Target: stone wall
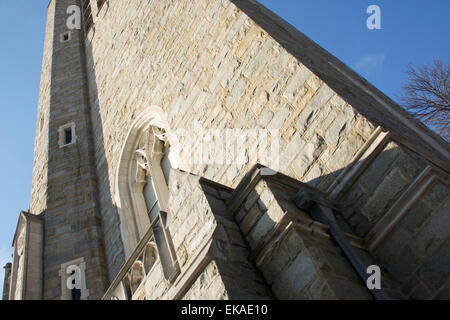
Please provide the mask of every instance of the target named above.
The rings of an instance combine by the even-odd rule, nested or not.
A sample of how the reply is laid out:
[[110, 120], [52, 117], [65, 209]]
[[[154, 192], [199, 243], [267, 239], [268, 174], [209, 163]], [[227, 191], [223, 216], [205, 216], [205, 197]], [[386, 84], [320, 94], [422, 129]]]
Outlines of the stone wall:
[[[99, 178], [101, 207], [106, 250], [110, 279], [116, 274], [123, 260], [117, 211], [115, 207], [115, 178], [119, 156], [130, 125], [143, 109], [151, 105], [159, 105], [167, 114], [171, 129], [175, 131], [182, 128], [189, 130], [197, 125], [204, 129], [250, 129], [259, 128], [280, 130], [280, 171], [303, 181], [319, 181], [325, 187], [331, 184], [376, 128], [356, 111], [250, 18], [229, 1], [223, 0], [143, 2], [138, 1], [110, 2], [109, 7], [104, 7], [95, 20], [95, 32], [89, 34], [86, 48], [92, 121], [94, 134], [97, 172]], [[194, 149], [185, 146], [183, 137], [179, 137], [182, 148], [179, 155], [182, 169], [231, 187], [236, 186], [255, 161], [239, 165], [189, 164]], [[276, 163], [262, 163], [274, 168]]]
[[224, 199], [229, 198], [232, 191], [228, 188], [188, 173], [172, 170], [170, 177], [170, 200], [169, 208], [172, 215], [168, 217], [167, 228], [172, 237], [173, 246], [177, 254], [180, 272], [172, 283], [165, 279], [160, 259], [158, 259], [139, 286], [133, 293], [133, 300], [176, 299], [268, 299], [271, 295], [262, 275], [249, 260], [250, 250], [232, 216], [228, 216]]
[[[239, 286], [228, 277], [236, 269], [217, 257], [231, 255], [256, 254], [288, 212], [310, 221], [306, 213], [298, 212], [287, 197], [295, 188], [286, 186], [258, 187], [256, 199], [282, 198], [261, 209], [261, 201], [248, 204], [233, 218], [225, 214], [231, 205], [226, 194], [236, 187], [256, 162], [317, 188], [344, 205], [342, 224], [349, 234], [356, 234], [361, 248], [372, 251], [410, 298], [427, 292], [429, 298], [448, 294], [448, 283], [442, 283], [444, 272], [438, 265], [446, 256], [447, 229], [437, 228], [446, 224], [444, 198], [428, 201], [426, 189], [419, 195], [413, 191], [425, 189], [423, 180], [430, 168], [438, 170], [432, 177], [443, 176], [441, 194], [448, 194], [448, 146], [408, 116], [394, 103], [309, 39], [254, 1], [232, 0], [108, 1], [99, 12], [95, 1], [91, 1], [95, 27], [85, 36], [74, 30], [70, 43], [60, 43], [59, 36], [66, 28], [66, 7], [80, 1], [52, 0], [50, 4], [42, 74], [31, 205], [31, 212], [38, 215], [45, 210], [44, 298], [57, 299], [60, 289], [58, 267], [69, 260], [85, 256], [88, 286], [93, 298], [99, 298], [119, 271], [125, 259], [116, 200], [118, 164], [130, 126], [145, 108], [156, 104], [165, 111], [171, 132], [185, 129], [170, 150], [178, 150], [179, 168], [224, 185], [220, 187], [186, 174], [185, 188], [180, 184], [172, 187], [170, 230], [181, 269], [191, 267], [209, 236], [226, 235], [219, 249], [215, 248], [213, 261], [202, 267], [203, 277], [191, 279], [192, 289], [166, 285], [160, 265], [156, 264], [146, 282], [135, 294], [136, 298], [174, 298], [175, 292], [184, 292], [187, 297], [242, 297]], [[342, 265], [322, 226], [316, 226], [323, 234], [323, 240], [312, 239], [302, 230], [289, 233], [289, 237], [299, 238], [296, 249], [290, 253], [278, 280], [268, 275], [270, 267], [263, 267], [276, 296], [286, 274], [293, 275], [309, 261], [314, 261], [310, 280], [294, 288], [286, 297], [338, 297], [337, 288], [330, 279], [345, 277], [332, 267], [331, 277], [325, 277], [316, 251]], [[273, 130], [267, 151], [279, 140], [279, 159], [256, 159], [250, 145], [244, 145], [245, 163], [205, 163], [191, 162], [198, 150], [186, 139], [203, 130], [251, 130], [256, 129]], [[61, 150], [58, 145], [58, 126], [75, 120], [78, 143]], [[271, 296], [250, 260], [245, 277], [255, 296]], [[382, 249], [388, 238], [397, 236], [401, 239], [394, 247]], [[400, 261], [388, 250], [405, 250], [404, 260]], [[407, 229], [409, 218], [416, 222], [414, 231]], [[414, 213], [416, 202], [426, 210]], [[399, 268], [411, 268], [407, 274], [398, 273]], [[348, 285], [360, 286], [347, 276]], [[438, 280], [429, 277], [434, 272], [441, 275]], [[221, 287], [237, 289], [224, 293]], [[242, 232], [246, 240], [236, 240]], [[218, 150], [224, 145], [211, 143]], [[404, 239], [415, 239], [406, 246]], [[214, 273], [217, 268], [220, 279]]]
[[[43, 299], [61, 299], [61, 278], [59, 274], [62, 264], [83, 257], [87, 266], [86, 279], [90, 294], [89, 299], [100, 299], [107, 287], [107, 270], [105, 266], [102, 238], [101, 221], [98, 204], [96, 175], [93, 159], [94, 154], [90, 120], [84, 59], [83, 34], [81, 30], [71, 30], [71, 35], [66, 42], [61, 41], [61, 35], [67, 32], [67, 8], [71, 5], [80, 5], [79, 0], [54, 0], [49, 3], [47, 29], [40, 97], [39, 112], [44, 115], [44, 127], [37, 137], [35, 151], [35, 158], [31, 210], [35, 214], [42, 214], [45, 226], [44, 230], [45, 244], [43, 256], [44, 270], [44, 282]], [[72, 137], [74, 143], [60, 147], [59, 128], [71, 122], [75, 123], [75, 133]]]
[[[231, 195], [231, 190], [227, 188], [190, 174], [184, 174], [187, 179], [179, 180], [171, 185], [171, 195], [169, 208], [175, 218], [168, 227], [172, 235], [181, 269], [191, 268], [198, 258], [199, 252], [206, 243], [211, 242], [207, 255], [211, 261], [193, 283], [185, 282], [183, 286], [189, 286], [189, 290], [182, 296], [186, 299], [259, 299], [270, 296], [263, 277], [248, 259], [250, 253], [250, 249], [241, 234], [240, 229], [232, 217], [228, 214], [225, 202]], [[178, 222], [183, 222], [181, 226]]]
[[29, 211], [33, 214], [40, 214], [45, 210], [47, 205], [46, 201], [47, 199], [48, 151], [50, 108], [50, 96], [51, 76], [54, 40], [54, 29], [55, 5], [49, 5], [47, 15], [47, 20], [43, 56], [38, 105], [37, 119], [34, 152], [34, 156], [32, 184], [30, 207]]
[[43, 262], [42, 260], [44, 244], [44, 227], [41, 219], [36, 219], [33, 215], [23, 214], [26, 215], [27, 231], [26, 258], [26, 263], [27, 265], [25, 279], [26, 279], [25, 288], [26, 290], [24, 300], [38, 300], [42, 299], [43, 287]]
[[344, 216], [358, 236], [365, 237], [367, 234], [393, 205], [396, 201], [422, 172], [429, 163], [406, 148], [403, 147], [394, 141], [389, 140], [379, 154], [374, 158], [368, 166], [348, 189], [339, 196], [339, 200], [348, 206], [344, 211]]
[[[313, 300], [322, 299], [372, 299], [372, 296], [342, 250], [330, 236], [327, 226], [312, 219], [308, 212], [300, 211], [293, 202], [294, 195], [302, 188], [313, 189], [287, 176], [279, 174], [263, 176], [256, 166], [250, 171], [234, 190], [194, 175], [173, 170], [171, 176], [169, 209], [173, 216], [168, 223], [181, 269], [181, 273], [172, 285], [164, 280], [163, 271], [159, 262], [155, 265], [140, 288], [133, 294], [133, 299], [258, 299], [265, 298]], [[340, 225], [358, 255], [366, 266], [377, 265], [382, 269], [382, 289], [393, 299], [446, 299], [448, 295], [448, 207], [450, 203], [448, 188], [440, 179], [432, 178], [430, 183], [391, 230], [371, 249], [367, 238], [356, 236], [345, 220], [339, 220]]]
[[388, 235], [378, 246], [375, 250], [375, 254], [381, 263], [400, 284], [404, 294], [409, 298], [418, 300], [427, 299], [442, 299], [448, 300], [450, 296], [450, 272], [449, 268], [450, 262], [450, 240], [449, 236], [450, 214], [450, 187], [437, 180], [428, 187], [423, 196], [418, 199], [405, 215], [393, 232]]
[[[253, 181], [243, 181], [233, 195], [233, 202], [239, 202], [234, 207], [235, 216], [242, 232], [252, 249], [251, 257], [263, 274], [274, 295], [278, 299], [372, 299], [371, 295], [339, 247], [331, 240], [327, 226], [312, 220], [308, 213], [300, 210], [295, 206], [292, 199], [298, 190], [303, 187], [300, 183], [282, 175], [278, 174], [274, 176], [254, 176]], [[365, 250], [360, 246], [355, 246], [355, 250], [359, 251], [365, 257], [370, 257], [370, 253]], [[228, 204], [233, 208], [232, 202]]]
[[218, 274], [218, 270], [217, 266], [215, 262], [210, 262], [209, 264], [202, 273], [193, 284], [189, 290], [184, 296], [183, 299], [188, 300], [228, 300], [229, 297], [224, 284], [221, 278]]
[[417, 153], [431, 160], [436, 166], [444, 168], [446, 172], [450, 171], [449, 159], [450, 153], [447, 142], [438, 135], [425, 127], [425, 125], [413, 119], [411, 115], [359, 75], [339, 60], [285, 21], [256, 1], [248, 0], [229, 0], [260, 26], [285, 49], [315, 74], [348, 103], [371, 122], [390, 131], [396, 140], [407, 146]]

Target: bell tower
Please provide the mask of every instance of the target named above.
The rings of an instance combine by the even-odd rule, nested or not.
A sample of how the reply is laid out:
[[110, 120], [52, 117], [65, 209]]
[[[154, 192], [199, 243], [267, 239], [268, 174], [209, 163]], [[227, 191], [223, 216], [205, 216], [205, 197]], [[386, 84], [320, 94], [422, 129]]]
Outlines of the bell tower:
[[43, 270], [41, 282], [43, 299], [100, 299], [107, 287], [107, 272], [105, 268], [101, 223], [98, 201], [97, 179], [94, 164], [94, 154], [86, 73], [84, 43], [85, 39], [82, 27], [69, 29], [68, 19], [82, 19], [83, 7], [80, 0], [51, 0], [49, 4], [45, 39], [38, 111], [38, 118], [35, 147], [32, 192], [30, 210], [31, 214], [40, 216], [43, 222], [42, 259]]

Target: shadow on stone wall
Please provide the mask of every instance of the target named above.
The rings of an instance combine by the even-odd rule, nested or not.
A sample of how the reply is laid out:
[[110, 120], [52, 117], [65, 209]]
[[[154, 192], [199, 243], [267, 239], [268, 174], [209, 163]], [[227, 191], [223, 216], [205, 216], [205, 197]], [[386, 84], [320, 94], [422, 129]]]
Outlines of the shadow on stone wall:
[[[72, 30], [72, 42], [60, 42], [60, 33], [66, 31], [66, 26], [55, 22], [53, 33], [53, 50], [51, 56], [51, 68], [49, 76], [50, 86], [48, 145], [47, 198], [46, 209], [43, 215], [45, 225], [44, 232], [44, 252], [43, 256], [44, 266], [43, 298], [48, 300], [61, 298], [61, 265], [82, 257], [91, 268], [85, 273], [89, 288], [89, 299], [99, 299], [107, 286], [107, 269], [105, 268], [101, 224], [97, 199], [97, 181], [93, 161], [94, 153], [90, 120], [82, 41], [82, 31]], [[65, 21], [67, 2], [55, 2], [55, 21]], [[72, 123], [76, 124], [69, 140], [64, 129]]]
[[[361, 237], [365, 236], [376, 224], [385, 213], [425, 167], [426, 163], [415, 154], [397, 146], [382, 151], [368, 166], [364, 173], [355, 180], [338, 198], [345, 206], [340, 218], [342, 226], [345, 230]], [[88, 65], [93, 63], [92, 47], [88, 44], [85, 49], [86, 53], [89, 73], [90, 116], [93, 129], [96, 169], [97, 173], [99, 198], [106, 257], [109, 273], [110, 283], [125, 261], [125, 257], [120, 232], [119, 208], [114, 205], [110, 186], [114, 187], [115, 181], [110, 181], [109, 177], [116, 174], [110, 172], [105, 147], [105, 139], [103, 129], [104, 121], [100, 112], [99, 97], [96, 79], [95, 68]], [[280, 28], [269, 28], [268, 23], [261, 20], [261, 15], [257, 13], [252, 14], [252, 9], [246, 8], [245, 11], [286, 49], [322, 79], [334, 90], [354, 106], [366, 117], [376, 123], [380, 123], [379, 119], [385, 119], [385, 115], [377, 113], [381, 109], [364, 93], [360, 89], [353, 91], [353, 87], [349, 89], [335, 78], [336, 74], [331, 75], [324, 73], [323, 57], [312, 60], [310, 52], [303, 52], [299, 46], [289, 43], [295, 38], [285, 38], [285, 31]], [[323, 175], [306, 183], [325, 192], [333, 182], [342, 178], [341, 174], [349, 168], [342, 168], [330, 174]], [[296, 30], [295, 35], [302, 38], [303, 45], [311, 50], [317, 50], [326, 55], [324, 51]], [[400, 251], [404, 250], [408, 242], [405, 237], [394, 245]], [[438, 210], [439, 204], [426, 202], [430, 212], [426, 211], [430, 216], [434, 209]], [[407, 283], [420, 267], [416, 266], [401, 283]], [[410, 258], [419, 261], [425, 261], [432, 253], [428, 252], [423, 256]], [[389, 265], [394, 256], [384, 258], [386, 268], [393, 270]], [[276, 225], [276, 221], [268, 219], [267, 227], [272, 228]], [[231, 0], [239, 7], [243, 6], [243, 1]], [[360, 110], [360, 105], [365, 102], [369, 102], [365, 109]], [[417, 264], [404, 261], [405, 268]], [[262, 201], [261, 211], [267, 210], [266, 204]], [[395, 126], [386, 119], [387, 123], [381, 122], [389, 127]], [[119, 108], [122, 106], [102, 106], [106, 108]], [[333, 57], [332, 61], [338, 63], [337, 59]], [[421, 210], [417, 215], [423, 214]], [[431, 287], [425, 290], [431, 291]]]
[[[390, 287], [401, 291], [404, 296], [410, 299], [441, 299], [448, 296], [449, 290], [447, 286], [449, 258], [450, 240], [448, 232], [448, 212], [450, 204], [448, 185], [437, 179], [415, 202], [401, 219], [378, 244], [371, 253], [371, 258], [365, 259], [368, 264], [376, 264], [380, 266], [387, 277], [395, 282], [386, 280]], [[370, 163], [360, 176], [337, 197], [343, 209], [337, 217], [339, 224], [345, 232], [364, 238], [409, 187], [424, 169], [427, 164], [419, 157], [403, 148], [396, 146], [380, 153]], [[251, 191], [244, 201], [242, 211], [236, 213], [236, 218], [252, 249], [257, 248], [268, 232], [278, 227], [283, 212], [291, 212], [301, 218], [302, 214], [291, 201], [297, 190], [294, 183], [281, 182], [293, 180], [287, 176], [271, 180], [269, 175], [265, 187], [258, 186]], [[307, 184], [326, 191], [330, 185], [329, 180], [335, 181], [346, 168], [342, 168], [334, 173], [311, 180]]]
[[125, 262], [125, 254], [123, 244], [121, 237], [119, 208], [114, 204], [111, 189], [114, 185], [115, 181], [110, 181], [110, 175], [108, 163], [105, 147], [105, 139], [103, 131], [103, 126], [105, 122], [100, 113], [100, 106], [96, 75], [95, 70], [91, 65], [94, 60], [92, 52], [92, 45], [85, 45], [86, 63], [88, 72], [87, 76], [90, 106], [90, 115], [92, 126], [92, 134], [94, 139], [95, 159], [95, 165], [98, 183], [98, 191], [104, 243], [107, 268], [109, 272], [109, 282], [111, 283]]

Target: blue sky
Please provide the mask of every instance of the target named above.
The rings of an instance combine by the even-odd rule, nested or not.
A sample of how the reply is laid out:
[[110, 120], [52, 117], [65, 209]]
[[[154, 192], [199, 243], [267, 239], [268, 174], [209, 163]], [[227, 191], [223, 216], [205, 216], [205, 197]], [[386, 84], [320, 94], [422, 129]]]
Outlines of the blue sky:
[[[393, 99], [397, 100], [405, 76], [404, 72], [408, 64], [419, 65], [429, 63], [435, 58], [441, 58], [445, 63], [450, 63], [450, 23], [448, 18], [450, 14], [450, 1], [446, 0], [419, 1], [405, 0], [347, 0], [343, 1], [329, 0], [260, 0], [260, 2], [272, 10], [360, 74]], [[0, 213], [0, 261], [1, 267], [10, 259], [12, 239], [20, 210], [27, 210], [29, 205], [33, 159], [34, 138], [47, 4], [50, 0], [15, 0], [13, 1], [0, 1], [0, 25], [2, 45], [0, 52], [0, 96], [2, 115], [0, 119], [0, 173], [0, 199], [2, 206]], [[381, 30], [367, 30], [366, 21], [369, 16], [366, 12], [367, 7], [374, 4], [381, 8]], [[0, 288], [3, 287], [3, 268], [0, 272]]]
[[33, 160], [33, 155], [35, 128], [45, 27], [47, 0], [15, 0], [11, 1], [0, 1], [0, 30], [1, 34], [0, 67], [0, 104], [1, 108], [0, 127], [0, 202], [2, 206], [0, 213], [0, 289], [3, 290], [3, 266], [10, 260], [12, 239], [20, 210], [27, 210], [29, 206]]
[[[419, 65], [432, 62], [433, 58], [440, 58], [448, 64], [450, 59], [450, 24], [449, 20], [450, 12], [450, 0], [434, 0], [430, 1], [420, 0], [369, 0], [347, 0], [343, 1], [321, 0], [312, 1], [296, 0], [258, 0], [272, 10], [368, 80], [391, 98], [397, 101], [405, 76], [404, 72], [408, 64]], [[365, 10], [371, 5], [378, 5], [381, 10], [381, 30], [369, 30], [366, 26], [366, 20], [370, 15]]]

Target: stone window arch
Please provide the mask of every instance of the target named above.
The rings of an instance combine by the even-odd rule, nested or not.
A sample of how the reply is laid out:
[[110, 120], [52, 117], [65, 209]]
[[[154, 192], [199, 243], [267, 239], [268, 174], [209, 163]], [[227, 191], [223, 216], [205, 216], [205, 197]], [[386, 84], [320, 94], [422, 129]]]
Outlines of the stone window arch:
[[169, 194], [168, 183], [170, 176], [170, 168], [178, 168], [177, 152], [174, 152], [173, 143], [177, 146], [176, 136], [172, 135], [164, 111], [156, 106], [151, 106], [143, 111], [132, 124], [125, 141], [119, 162], [116, 178], [116, 185], [114, 197], [120, 218], [120, 226], [122, 239], [125, 251], [126, 259], [130, 258], [133, 252], [143, 237], [151, 230], [155, 240], [157, 251], [165, 277], [171, 282], [179, 273], [179, 266], [171, 237], [166, 227]]
[[[149, 229], [150, 225], [154, 222], [160, 212], [167, 212], [168, 199], [169, 195], [168, 186], [168, 181], [170, 174], [170, 168], [178, 168], [178, 161], [173, 146], [177, 139], [171, 132], [164, 112], [160, 107], [152, 106], [143, 111], [132, 124], [125, 141], [119, 162], [116, 178], [115, 199], [120, 218], [122, 239], [127, 260], [139, 242]], [[155, 234], [159, 256], [171, 246], [166, 243], [161, 247], [158, 242], [168, 238], [164, 225], [153, 229], [160, 232], [163, 228], [163, 235]], [[166, 262], [173, 259], [173, 253], [169, 253], [162, 260]]]

